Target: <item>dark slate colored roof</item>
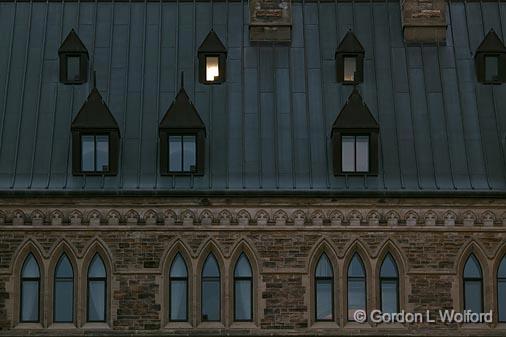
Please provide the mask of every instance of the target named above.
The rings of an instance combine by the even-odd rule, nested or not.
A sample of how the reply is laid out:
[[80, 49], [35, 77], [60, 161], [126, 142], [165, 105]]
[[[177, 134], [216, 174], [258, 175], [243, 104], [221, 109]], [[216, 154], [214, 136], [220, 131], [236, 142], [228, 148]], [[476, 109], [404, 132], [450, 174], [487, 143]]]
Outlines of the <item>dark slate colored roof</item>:
[[339, 44], [336, 50], [336, 54], [339, 53], [345, 52], [354, 53], [364, 53], [365, 51], [362, 45], [353, 32], [350, 31], [346, 33], [346, 34]]
[[198, 53], [212, 52], [221, 53], [225, 53], [227, 52], [226, 48], [223, 44], [222, 42], [214, 31], [215, 30], [211, 30], [202, 43], [198, 49]]
[[184, 88], [182, 86], [175, 99], [170, 106], [160, 124], [160, 128], [167, 129], [176, 129], [180, 128], [187, 129], [205, 129], [205, 125], [194, 106], [191, 102]]
[[[238, 1], [87, 2], [0, 2], [0, 179], [0, 190], [25, 191], [139, 190], [144, 191], [286, 191], [362, 191], [366, 194], [376, 191], [426, 192], [435, 191], [487, 191], [506, 192], [505, 138], [506, 134], [506, 85], [487, 86], [475, 83], [474, 52], [492, 27], [502, 40], [506, 31], [506, 2], [449, 2], [447, 45], [408, 46], [403, 42], [399, 2], [293, 2], [293, 31], [291, 44], [252, 44], [248, 38], [248, 1]], [[58, 79], [58, 49], [65, 36], [74, 27], [89, 51], [90, 63], [97, 71], [97, 87], [118, 123], [122, 135], [118, 176], [108, 177], [76, 177], [71, 172], [71, 122], [91, 90], [90, 83], [82, 85], [62, 85]], [[364, 81], [358, 88], [371, 112], [380, 125], [379, 175], [374, 177], [334, 177], [332, 171], [332, 150], [330, 136], [333, 122], [354, 88], [336, 83], [334, 54], [338, 43], [351, 28], [365, 49]], [[185, 87], [207, 129], [205, 175], [201, 177], [160, 177], [158, 158], [158, 128], [163, 115], [179, 90], [179, 75], [183, 70], [186, 75]], [[227, 82], [216, 87], [198, 83], [197, 48], [212, 28], [216, 31], [227, 48]]]
[[479, 52], [506, 52], [506, 48], [501, 40], [497, 35], [493, 29], [488, 32], [481, 44], [479, 46], [477, 50], [477, 54]]
[[88, 97], [71, 124], [71, 129], [80, 129], [84, 128], [93, 129], [118, 129], [118, 125], [114, 117], [107, 106], [103, 101], [102, 97], [97, 89], [93, 88]]
[[88, 54], [87, 48], [86, 48], [81, 40], [74, 30], [75, 29], [72, 29], [63, 42], [58, 51], [60, 53], [70, 52], [79, 53], [84, 53]]
[[333, 124], [332, 129], [377, 129], [380, 127], [367, 106], [363, 101], [362, 97], [358, 91], [359, 90], [354, 89]]

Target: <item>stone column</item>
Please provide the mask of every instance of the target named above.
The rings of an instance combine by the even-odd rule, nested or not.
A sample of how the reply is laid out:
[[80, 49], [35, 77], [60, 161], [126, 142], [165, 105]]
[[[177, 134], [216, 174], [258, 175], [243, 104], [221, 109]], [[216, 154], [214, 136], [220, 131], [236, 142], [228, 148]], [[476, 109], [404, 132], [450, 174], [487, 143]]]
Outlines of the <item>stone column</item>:
[[446, 18], [446, 4], [444, 0], [401, 0], [401, 8], [402, 22], [404, 38], [407, 43], [440, 43], [444, 44], [446, 41], [446, 31], [447, 27]]

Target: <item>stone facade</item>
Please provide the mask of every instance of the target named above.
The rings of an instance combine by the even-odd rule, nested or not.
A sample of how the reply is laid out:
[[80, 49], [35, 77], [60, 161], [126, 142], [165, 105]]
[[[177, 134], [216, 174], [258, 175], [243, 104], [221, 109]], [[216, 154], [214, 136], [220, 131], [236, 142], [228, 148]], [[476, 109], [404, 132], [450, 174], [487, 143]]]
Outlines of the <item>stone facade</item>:
[[[485, 311], [496, 310], [495, 271], [506, 250], [506, 201], [501, 199], [394, 199], [250, 198], [246, 199], [130, 198], [112, 198], [20, 199], [3, 199], [0, 250], [0, 325], [3, 335], [128, 335], [142, 333], [148, 335], [186, 335], [196, 333], [206, 335], [292, 335], [419, 335], [435, 325], [402, 325], [390, 326], [350, 323], [345, 319], [347, 266], [353, 253], [358, 252], [363, 258], [367, 274], [368, 309], [379, 307], [378, 276], [380, 263], [387, 252], [394, 256], [400, 272], [400, 308], [410, 312], [451, 308], [462, 311], [462, 271], [465, 260], [473, 252], [483, 267]], [[54, 265], [64, 251], [76, 266], [76, 324], [62, 326], [51, 322], [51, 288]], [[85, 324], [85, 269], [95, 252], [100, 252], [108, 268], [110, 297], [107, 324]], [[167, 320], [167, 275], [171, 260], [178, 251], [190, 262], [190, 319], [188, 323], [172, 323]], [[38, 259], [42, 270], [41, 324], [18, 324], [20, 267], [29, 251]], [[219, 324], [199, 322], [199, 279], [203, 261], [209, 252], [214, 252], [222, 271], [222, 320]], [[241, 251], [251, 260], [255, 284], [253, 322], [232, 322], [232, 267]], [[313, 273], [316, 260], [324, 251], [329, 257], [335, 269], [335, 322], [314, 322]], [[501, 324], [479, 325], [471, 330], [465, 326], [437, 324], [437, 331], [446, 336], [504, 336], [506, 329]]]

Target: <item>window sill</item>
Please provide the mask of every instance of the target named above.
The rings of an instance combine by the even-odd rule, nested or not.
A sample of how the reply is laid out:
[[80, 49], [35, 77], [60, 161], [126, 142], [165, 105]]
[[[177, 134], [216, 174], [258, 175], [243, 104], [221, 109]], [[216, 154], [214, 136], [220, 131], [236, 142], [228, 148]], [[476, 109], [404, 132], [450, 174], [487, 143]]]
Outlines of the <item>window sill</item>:
[[168, 322], [165, 326], [164, 328], [167, 329], [190, 329], [194, 327], [188, 322]]
[[345, 328], [354, 329], [366, 328], [370, 328], [371, 326], [370, 322], [366, 321], [366, 322], [361, 323], [354, 321], [347, 321], [344, 326]]
[[407, 326], [404, 325], [400, 323], [381, 323], [376, 325], [376, 327], [380, 329], [407, 329]]
[[259, 327], [253, 322], [233, 322], [230, 326], [231, 329], [255, 329]]
[[106, 323], [100, 322], [87, 322], [89, 323], [85, 323], [82, 327], [83, 329], [98, 330], [104, 329], [109, 330], [112, 328]]
[[56, 330], [63, 329], [61, 330], [68, 329], [75, 329], [76, 327], [77, 326], [73, 323], [53, 323], [47, 328], [50, 329]]
[[201, 322], [197, 327], [197, 328], [212, 329], [221, 329], [225, 328], [225, 327], [222, 322]]
[[339, 328], [339, 325], [334, 321], [316, 321], [318, 322], [313, 322], [313, 323], [310, 327], [310, 328], [315, 329], [330, 329]]
[[[491, 328], [489, 324], [487, 323], [464, 323], [460, 325], [460, 329], [468, 330], [469, 329], [481, 330], [485, 329], [489, 329]], [[503, 328], [506, 328], [506, 324], [503, 323]]]
[[43, 329], [43, 327], [41, 323], [20, 323], [14, 328], [17, 329], [25, 329], [30, 330], [39, 329]]

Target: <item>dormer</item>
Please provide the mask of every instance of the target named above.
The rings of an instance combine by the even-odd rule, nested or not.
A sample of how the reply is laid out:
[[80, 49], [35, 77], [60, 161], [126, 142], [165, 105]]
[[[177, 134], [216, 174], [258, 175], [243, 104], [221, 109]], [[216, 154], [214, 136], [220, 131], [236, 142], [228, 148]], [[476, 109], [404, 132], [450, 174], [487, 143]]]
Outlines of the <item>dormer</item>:
[[199, 82], [203, 84], [220, 84], [226, 81], [226, 64], [227, 50], [215, 32], [211, 30], [206, 37], [198, 49], [199, 69]]
[[501, 40], [493, 30], [490, 30], [476, 51], [475, 56], [475, 65], [478, 82], [485, 84], [500, 84], [506, 82], [506, 48]]
[[363, 72], [364, 56], [365, 52], [363, 47], [355, 35], [350, 31], [348, 31], [336, 50], [335, 56], [336, 66], [337, 82], [339, 83], [355, 85], [359, 83], [363, 82]]
[[357, 89], [355, 88], [337, 117], [332, 127], [331, 137], [333, 146], [333, 161], [334, 175], [377, 175], [378, 171], [378, 167], [379, 125], [363, 100]]
[[205, 141], [206, 131], [205, 126], [193, 103], [190, 100], [182, 84], [180, 90], [164, 116], [159, 126], [160, 148], [160, 165], [161, 175], [204, 175]]
[[74, 175], [116, 175], [118, 168], [119, 146], [120, 134], [117, 122], [105, 103], [97, 88], [93, 88], [85, 102], [72, 122], [71, 126], [72, 138], [72, 163]]
[[67, 84], [81, 84], [87, 82], [88, 66], [88, 61], [89, 57], [87, 49], [74, 30], [72, 29], [63, 42], [58, 51], [60, 62], [60, 82]]

